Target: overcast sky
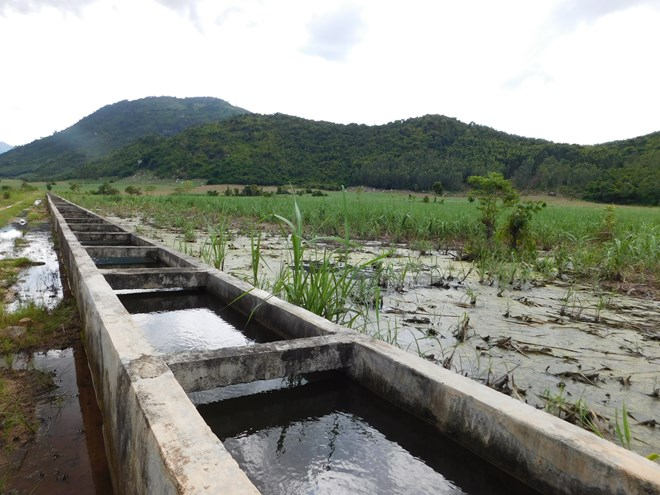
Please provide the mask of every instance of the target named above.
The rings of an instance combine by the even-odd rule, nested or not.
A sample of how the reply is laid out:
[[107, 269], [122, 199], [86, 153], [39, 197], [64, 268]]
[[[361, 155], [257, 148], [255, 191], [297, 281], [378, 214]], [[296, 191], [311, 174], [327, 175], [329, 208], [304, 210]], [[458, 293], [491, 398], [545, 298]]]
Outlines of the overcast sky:
[[0, 140], [18, 146], [62, 130], [107, 104], [150, 96], [215, 96], [256, 113], [284, 113], [317, 120], [378, 124], [428, 114], [441, 114], [520, 135], [572, 143], [589, 144], [628, 138], [660, 130], [660, 0], [239, 0], [0, 0]]

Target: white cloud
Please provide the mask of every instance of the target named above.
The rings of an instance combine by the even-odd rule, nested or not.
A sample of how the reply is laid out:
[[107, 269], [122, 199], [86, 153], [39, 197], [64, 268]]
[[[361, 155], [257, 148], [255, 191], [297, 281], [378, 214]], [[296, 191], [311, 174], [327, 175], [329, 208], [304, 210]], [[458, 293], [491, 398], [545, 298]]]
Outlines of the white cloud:
[[316, 14], [307, 25], [309, 38], [303, 49], [304, 53], [320, 57], [330, 61], [344, 61], [355, 45], [360, 41], [363, 28], [362, 9], [357, 5], [344, 5], [333, 11]]
[[0, 44], [3, 48], [3, 77], [0, 84], [0, 140], [19, 145], [62, 129], [108, 103], [153, 95], [214, 96], [259, 113], [281, 112], [319, 120], [376, 124], [435, 112], [487, 125], [509, 132], [560, 141], [588, 143], [631, 137], [660, 129], [660, 100], [654, 96], [660, 81], [655, 52], [660, 43], [660, 3], [656, 0], [611, 1], [521, 0], [448, 2], [369, 0], [330, 0], [316, 3], [303, 0], [69, 0], [0, 0]]
[[0, 0], [0, 15], [7, 15], [16, 12], [23, 14], [33, 13], [44, 8], [54, 8], [62, 12], [80, 13], [81, 9], [98, 0]]

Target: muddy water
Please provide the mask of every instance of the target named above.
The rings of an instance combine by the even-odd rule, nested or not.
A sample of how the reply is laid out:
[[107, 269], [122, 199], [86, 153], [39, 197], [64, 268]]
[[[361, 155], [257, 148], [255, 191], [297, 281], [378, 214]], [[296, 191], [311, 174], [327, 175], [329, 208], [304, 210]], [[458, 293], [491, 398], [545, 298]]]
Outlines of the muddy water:
[[251, 385], [258, 390], [268, 390], [250, 394], [249, 386], [239, 387], [248, 394], [198, 406], [199, 411], [254, 484], [265, 494], [317, 493], [322, 494], [425, 493], [432, 494], [522, 494], [535, 493], [531, 489], [480, 459], [426, 425], [338, 373], [324, 373], [282, 382], [266, 388], [259, 383]]
[[13, 368], [32, 367], [51, 374], [57, 387], [45, 396], [38, 399], [37, 413], [40, 424], [34, 441], [14, 452], [11, 462], [12, 471], [7, 480], [7, 489], [20, 493], [40, 493], [68, 495], [72, 493], [91, 494], [113, 494], [102, 433], [102, 421], [94, 393], [84, 348], [79, 343], [76, 347], [63, 350], [52, 350], [45, 353], [35, 353], [27, 358], [19, 357], [13, 363]]
[[[78, 493], [113, 494], [102, 433], [102, 419], [98, 407], [84, 349], [79, 342], [72, 348], [18, 356], [3, 356], [0, 365], [41, 370], [51, 375], [56, 386], [51, 392], [37, 399], [37, 416], [40, 422], [34, 440], [12, 452], [8, 472], [2, 474], [6, 489], [11, 493], [34, 493], [63, 494]], [[50, 225], [46, 223], [36, 226], [22, 226], [16, 223], [0, 229], [0, 256], [9, 258], [26, 257], [38, 264], [23, 271], [14, 289], [14, 300], [4, 307], [11, 311], [30, 301], [42, 307], [53, 308], [63, 299], [63, 290], [58, 261], [53, 245]]]
[[[475, 265], [455, 261], [451, 254], [435, 251], [423, 255], [402, 245], [385, 245], [375, 242], [365, 242], [350, 255], [349, 263], [356, 263], [390, 251], [384, 262], [389, 279], [382, 291], [382, 309], [369, 308], [368, 316], [357, 321], [354, 328], [387, 341], [433, 362], [498, 389], [538, 408], [548, 408], [547, 396], [562, 407], [581, 404], [596, 414], [591, 417], [605, 437], [617, 442], [614, 434], [615, 416], [621, 418], [624, 404], [628, 412], [632, 436], [631, 449], [643, 455], [660, 451], [660, 301], [557, 280], [547, 284], [533, 284], [528, 280], [501, 287], [480, 282]], [[267, 288], [288, 258], [286, 238], [264, 233], [261, 246], [260, 280]], [[252, 276], [249, 238], [233, 231], [225, 263], [225, 271], [251, 282]], [[182, 243], [180, 236], [141, 225], [144, 233], [189, 254], [199, 255], [201, 243]], [[312, 255], [315, 247], [310, 245], [307, 250]], [[318, 250], [334, 247], [319, 245]], [[133, 219], [126, 226], [136, 225]]]
[[189, 290], [155, 292], [153, 291], [119, 294], [119, 298], [129, 312], [137, 325], [144, 331], [147, 338], [157, 352], [168, 353], [187, 351], [208, 350], [281, 340], [282, 337], [240, 314], [205, 291]]

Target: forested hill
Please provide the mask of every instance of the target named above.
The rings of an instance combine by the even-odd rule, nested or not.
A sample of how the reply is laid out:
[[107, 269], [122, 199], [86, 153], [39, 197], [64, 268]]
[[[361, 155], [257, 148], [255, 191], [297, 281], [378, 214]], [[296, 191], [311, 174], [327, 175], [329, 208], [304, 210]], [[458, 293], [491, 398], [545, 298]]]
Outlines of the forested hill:
[[4, 153], [12, 149], [13, 147], [10, 145], [6, 143], [2, 142], [0, 142], [0, 154], [3, 153]]
[[250, 114], [191, 128], [169, 138], [147, 137], [103, 159], [88, 163], [72, 175], [83, 177], [128, 176], [141, 171], [148, 171], [160, 177], [177, 178], [204, 178], [213, 183], [356, 185], [398, 189], [429, 190], [434, 182], [439, 181], [449, 190], [463, 190], [467, 176], [497, 171], [514, 180], [518, 187], [530, 190], [559, 191], [605, 202], [657, 204], [660, 197], [660, 132], [629, 140], [590, 146], [560, 144], [514, 136], [482, 126], [464, 123], [452, 118], [431, 115], [377, 126], [345, 125], [314, 121], [279, 114], [271, 115]]
[[14, 148], [0, 156], [0, 176], [8, 177], [49, 178], [71, 171], [85, 163], [104, 156], [129, 144], [142, 137], [151, 135], [172, 136], [191, 126], [219, 120], [248, 112], [218, 98], [197, 98], [150, 97], [133, 101], [123, 101], [105, 106], [67, 129], [26, 145]]

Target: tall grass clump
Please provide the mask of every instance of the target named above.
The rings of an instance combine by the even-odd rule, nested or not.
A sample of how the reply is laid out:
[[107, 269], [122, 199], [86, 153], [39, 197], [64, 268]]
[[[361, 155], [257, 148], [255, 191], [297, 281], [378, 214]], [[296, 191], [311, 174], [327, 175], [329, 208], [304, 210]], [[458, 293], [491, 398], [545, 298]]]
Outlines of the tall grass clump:
[[209, 265], [220, 270], [224, 270], [224, 265], [226, 257], [229, 238], [229, 233], [226, 221], [223, 221], [215, 227], [208, 228], [208, 236], [200, 248], [200, 258]]
[[[351, 326], [361, 312], [360, 306], [355, 299], [356, 295], [364, 290], [361, 284], [365, 278], [365, 270], [378, 263], [384, 256], [379, 256], [356, 265], [349, 264], [346, 255], [350, 242], [348, 223], [345, 223], [344, 237], [331, 239], [342, 243], [343, 247], [340, 252], [325, 250], [310, 252], [309, 245], [315, 243], [316, 239], [307, 242], [304, 238], [303, 218], [298, 202], [294, 198], [294, 218], [290, 220], [280, 215], [274, 215], [281, 223], [289, 239], [289, 258], [272, 287], [273, 292], [288, 301], [336, 323]], [[341, 263], [337, 261], [338, 253], [345, 259]]]

